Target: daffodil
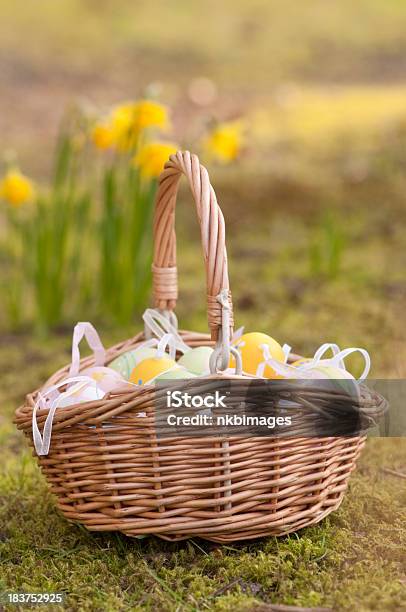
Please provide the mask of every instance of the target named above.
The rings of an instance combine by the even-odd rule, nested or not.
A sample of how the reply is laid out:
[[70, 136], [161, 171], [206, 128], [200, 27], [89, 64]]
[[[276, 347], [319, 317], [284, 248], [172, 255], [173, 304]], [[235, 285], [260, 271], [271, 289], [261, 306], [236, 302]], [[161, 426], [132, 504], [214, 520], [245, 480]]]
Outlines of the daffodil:
[[207, 135], [203, 141], [203, 147], [208, 157], [216, 160], [222, 163], [227, 163], [237, 158], [241, 150], [243, 142], [243, 124], [239, 121], [227, 122], [217, 124], [211, 132]]
[[144, 131], [149, 128], [156, 128], [162, 131], [166, 131], [169, 127], [169, 123], [168, 112], [166, 107], [152, 100], [146, 100], [135, 102], [128, 102], [115, 106], [108, 117], [104, 122], [97, 123], [93, 129], [92, 136], [93, 143], [100, 149], [107, 149], [113, 147], [122, 151], [129, 151], [134, 150], [139, 146], [141, 137]]
[[154, 101], [148, 100], [142, 100], [135, 104], [134, 105], [134, 128], [140, 131], [150, 127], [155, 127], [164, 131], [168, 129], [169, 125], [169, 121], [167, 109], [166, 107]]
[[168, 130], [169, 124], [168, 113], [166, 107], [154, 101], [148, 100], [142, 100], [135, 103], [125, 103], [114, 108], [111, 114], [110, 123], [114, 141], [118, 149], [123, 150], [130, 150], [135, 148], [143, 131], [148, 128], [157, 128], [163, 131]]
[[109, 123], [111, 130], [114, 143], [119, 148], [124, 149], [129, 148], [128, 145], [131, 138], [134, 132], [133, 128], [134, 122], [134, 103], [127, 103], [118, 106], [113, 109], [111, 114]]
[[174, 143], [158, 142], [151, 142], [142, 146], [134, 158], [134, 164], [138, 167], [143, 178], [150, 179], [158, 177], [170, 155], [175, 153], [179, 149]]
[[105, 123], [99, 123], [94, 126], [91, 136], [93, 142], [96, 147], [102, 150], [106, 150], [113, 146], [114, 142], [114, 137], [112, 129], [109, 124]]
[[32, 181], [18, 170], [13, 169], [8, 171], [0, 183], [0, 196], [11, 205], [17, 207], [33, 200], [35, 193], [34, 185]]

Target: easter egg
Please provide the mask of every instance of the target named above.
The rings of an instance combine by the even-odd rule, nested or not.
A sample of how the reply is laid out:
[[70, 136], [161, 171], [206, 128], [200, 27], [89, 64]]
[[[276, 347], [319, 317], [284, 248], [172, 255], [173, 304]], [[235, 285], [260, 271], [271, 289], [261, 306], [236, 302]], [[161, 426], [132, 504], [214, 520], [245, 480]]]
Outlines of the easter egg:
[[155, 379], [155, 381], [159, 381], [177, 379], [186, 379], [195, 378], [196, 376], [195, 374], [189, 371], [183, 367], [175, 367], [159, 375]]
[[178, 364], [184, 367], [192, 373], [200, 376], [210, 373], [210, 367], [209, 362], [213, 351], [212, 347], [202, 346], [191, 349], [188, 351], [179, 359]]
[[98, 388], [107, 393], [125, 383], [124, 377], [116, 371], [108, 367], [98, 366], [94, 366], [96, 367], [91, 367], [84, 370], [80, 373], [89, 377], [94, 380]]
[[301, 366], [311, 362], [312, 361], [314, 361], [310, 358], [301, 358], [290, 364], [290, 365], [294, 367], [301, 367]]
[[147, 384], [159, 375], [177, 366], [176, 362], [168, 357], [150, 357], [139, 362], [133, 369], [130, 376], [130, 382], [141, 385]]
[[333, 381], [347, 393], [351, 395], [358, 395], [358, 387], [354, 377], [349, 372], [344, 369], [329, 365], [317, 365], [305, 372], [306, 376], [310, 379], [327, 379]]
[[322, 365], [318, 364], [306, 371], [312, 373], [314, 378], [339, 379], [344, 379], [355, 380], [353, 376], [349, 372], [342, 368], [340, 368], [330, 365]]
[[141, 361], [148, 358], [156, 356], [156, 348], [141, 346], [140, 346], [119, 356], [110, 363], [108, 366], [123, 376], [124, 379], [129, 380], [132, 371], [137, 364]]
[[79, 403], [98, 400], [104, 397], [105, 393], [90, 381], [84, 381], [78, 382], [71, 386], [56, 399], [56, 405], [59, 407], [67, 407]]
[[[258, 332], [250, 332], [242, 335], [235, 343], [236, 349], [240, 352], [242, 361], [242, 368], [245, 373], [255, 375], [259, 365], [265, 361], [265, 355], [263, 345], [268, 347], [271, 358], [282, 363], [286, 360], [281, 345], [275, 340], [266, 334]], [[264, 371], [264, 378], [280, 378], [268, 364]], [[235, 361], [232, 356], [230, 363], [230, 367], [235, 366]]]

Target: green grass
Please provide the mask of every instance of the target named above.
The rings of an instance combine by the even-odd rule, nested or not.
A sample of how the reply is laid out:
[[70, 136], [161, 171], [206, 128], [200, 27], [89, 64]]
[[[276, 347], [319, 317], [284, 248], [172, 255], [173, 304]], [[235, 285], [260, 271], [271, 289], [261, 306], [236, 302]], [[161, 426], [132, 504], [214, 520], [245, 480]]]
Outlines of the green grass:
[[[50, 494], [22, 438], [11, 423], [13, 411], [25, 392], [39, 385], [55, 368], [69, 360], [70, 337], [66, 334], [49, 338], [44, 344], [27, 335], [5, 337], [0, 356], [2, 376], [0, 426], [2, 457], [0, 476], [0, 530], [1, 588], [12, 590], [61, 590], [67, 593], [66, 606], [68, 610], [252, 610], [261, 603], [330, 607], [336, 610], [401, 610], [405, 600], [406, 490], [402, 481], [381, 471], [385, 467], [406, 471], [406, 444], [396, 439], [370, 439], [341, 508], [319, 525], [284, 538], [222, 546], [199, 540], [170, 544], [151, 537], [140, 542], [117, 534], [96, 534], [67, 523], [54, 508]], [[405, 376], [405, 331], [399, 324], [399, 313], [403, 311], [405, 300], [402, 251], [405, 237], [395, 224], [388, 240], [385, 209], [375, 210], [359, 205], [356, 209], [336, 210], [345, 239], [334, 276], [312, 266], [308, 248], [325, 229], [325, 216], [278, 212], [256, 226], [254, 243], [253, 228], [239, 229], [230, 224], [230, 266], [237, 324], [268, 332], [304, 354], [311, 354], [322, 341], [331, 339], [343, 345], [365, 345], [373, 354], [374, 376]], [[179, 247], [184, 255], [181, 259], [181, 288], [178, 313], [182, 326], [205, 329], [203, 280], [195, 280], [202, 267], [199, 244], [191, 242], [196, 226], [185, 241], [188, 213], [179, 227]], [[130, 334], [135, 330], [104, 330], [106, 345]]]

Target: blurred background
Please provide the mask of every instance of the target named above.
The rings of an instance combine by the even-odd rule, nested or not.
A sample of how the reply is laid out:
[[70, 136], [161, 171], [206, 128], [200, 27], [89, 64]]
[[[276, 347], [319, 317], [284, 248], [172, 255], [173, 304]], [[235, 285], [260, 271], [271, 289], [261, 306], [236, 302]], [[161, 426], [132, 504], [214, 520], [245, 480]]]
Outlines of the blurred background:
[[[178, 146], [196, 151], [208, 167], [227, 221], [230, 269], [237, 324], [258, 327], [307, 354], [325, 340], [336, 340], [346, 345], [365, 345], [374, 356], [374, 375], [399, 377], [405, 371], [401, 358], [405, 329], [401, 323], [406, 296], [404, 218], [406, 127], [405, 41], [406, 11], [403, 2], [378, 0], [297, 3], [268, 0], [207, 2], [203, 6], [181, 1], [175, 5], [160, 1], [60, 0], [56, 2], [27, 0], [24, 4], [0, 2], [1, 104], [0, 121], [2, 173], [0, 219], [0, 325], [5, 333], [65, 333], [77, 319], [89, 318], [110, 331], [139, 329], [139, 315], [149, 299], [150, 225], [157, 170], [143, 169], [142, 152], [148, 143], [164, 145], [161, 156]], [[183, 326], [205, 327], [203, 273], [197, 226], [189, 196], [183, 191], [178, 227], [181, 262], [179, 314]], [[137, 143], [112, 143], [109, 128], [128, 122], [128, 114], [143, 99], [158, 105]]]

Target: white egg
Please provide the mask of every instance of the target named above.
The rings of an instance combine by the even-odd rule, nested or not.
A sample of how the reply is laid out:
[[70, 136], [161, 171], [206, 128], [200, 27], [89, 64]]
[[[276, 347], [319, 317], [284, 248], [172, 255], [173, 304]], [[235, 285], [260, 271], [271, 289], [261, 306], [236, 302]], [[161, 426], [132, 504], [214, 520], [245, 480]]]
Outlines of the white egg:
[[95, 366], [86, 369], [81, 372], [81, 375], [87, 376], [94, 380], [98, 388], [107, 393], [118, 387], [123, 385], [126, 381], [124, 377], [112, 368], [100, 366]]
[[82, 381], [74, 384], [57, 398], [56, 403], [57, 407], [67, 407], [75, 404], [80, 403], [98, 400], [103, 398], [105, 394], [100, 388], [98, 388], [90, 381]]

